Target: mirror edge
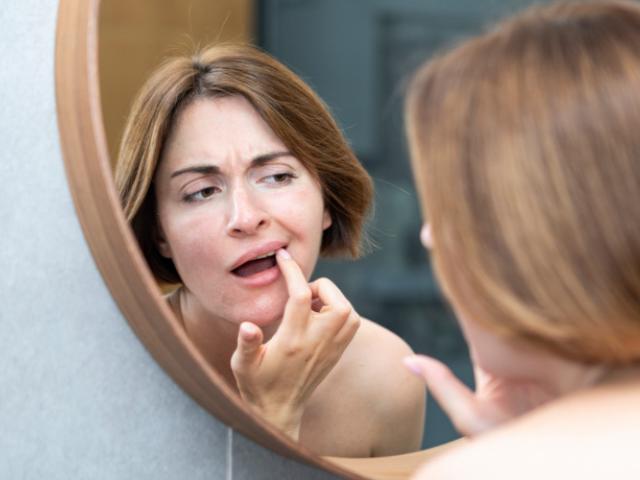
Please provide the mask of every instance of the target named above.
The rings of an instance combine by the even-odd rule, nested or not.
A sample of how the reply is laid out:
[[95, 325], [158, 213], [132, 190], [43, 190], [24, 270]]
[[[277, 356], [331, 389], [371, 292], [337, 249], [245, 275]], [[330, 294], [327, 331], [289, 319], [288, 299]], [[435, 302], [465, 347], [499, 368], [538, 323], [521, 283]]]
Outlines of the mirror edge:
[[68, 183], [82, 231], [98, 268], [112, 296], [132, 329], [155, 360], [174, 381], [200, 405], [228, 426], [275, 453], [327, 471], [346, 479], [367, 480], [361, 476], [317, 455], [293, 441], [249, 410], [207, 363], [191, 343], [162, 298], [121, 210], [113, 182], [102, 117], [98, 79], [97, 30], [100, 0], [59, 0], [56, 34], [55, 59], [56, 106], [61, 149]]

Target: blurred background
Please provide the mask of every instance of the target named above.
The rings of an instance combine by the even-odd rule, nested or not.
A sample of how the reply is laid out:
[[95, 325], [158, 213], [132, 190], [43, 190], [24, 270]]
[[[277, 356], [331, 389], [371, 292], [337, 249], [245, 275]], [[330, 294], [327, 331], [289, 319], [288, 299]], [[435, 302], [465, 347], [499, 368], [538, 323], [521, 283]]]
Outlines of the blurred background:
[[[361, 315], [377, 322], [399, 335], [417, 352], [431, 355], [446, 362], [461, 379], [472, 387], [473, 379], [467, 350], [454, 318], [441, 296], [429, 265], [429, 259], [419, 242], [420, 212], [411, 177], [403, 128], [402, 107], [407, 82], [416, 67], [436, 52], [482, 30], [499, 19], [536, 2], [521, 0], [222, 0], [102, 0], [99, 30], [99, 60], [102, 108], [111, 158], [115, 160], [125, 120], [134, 95], [152, 70], [167, 56], [188, 52], [212, 42], [230, 41], [256, 44], [272, 54], [295, 71], [321, 95], [340, 123], [356, 154], [374, 179], [376, 191], [376, 208], [368, 226], [369, 236], [376, 246], [369, 255], [358, 261], [321, 261], [314, 275], [329, 277], [339, 286]], [[424, 449], [457, 438], [455, 430], [436, 404], [429, 397], [424, 442]]]

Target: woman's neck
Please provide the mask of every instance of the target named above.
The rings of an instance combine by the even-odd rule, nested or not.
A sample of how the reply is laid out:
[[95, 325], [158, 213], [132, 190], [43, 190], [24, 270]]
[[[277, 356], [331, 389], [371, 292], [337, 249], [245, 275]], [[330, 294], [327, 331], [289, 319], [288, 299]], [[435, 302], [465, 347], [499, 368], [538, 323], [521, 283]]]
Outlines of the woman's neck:
[[551, 373], [548, 378], [550, 390], [559, 397], [592, 387], [602, 382], [603, 380], [610, 371], [610, 367], [600, 364], [590, 365], [557, 358], [547, 367]]
[[235, 389], [236, 385], [230, 366], [230, 359], [236, 347], [239, 326], [207, 312], [196, 299], [185, 287], [181, 286], [169, 297], [169, 303], [181, 322], [189, 338], [208, 363]]
[[546, 375], [546, 382], [550, 391], [557, 397], [596, 387], [631, 381], [640, 382], [640, 365], [636, 364], [619, 366], [602, 364], [587, 364], [564, 359], [559, 357], [552, 357], [547, 361], [542, 363], [542, 371], [550, 372]]
[[640, 382], [640, 365], [639, 363], [632, 364], [614, 367], [610, 367], [599, 383], [604, 385], [607, 384], [623, 383], [628, 382]]
[[[177, 316], [181, 321], [189, 338], [210, 365], [219, 372], [231, 387], [236, 388], [236, 383], [230, 365], [230, 359], [236, 348], [239, 325], [209, 312], [188, 289], [182, 286], [171, 295], [169, 302]], [[272, 337], [278, 325], [268, 328], [263, 328], [265, 341]]]

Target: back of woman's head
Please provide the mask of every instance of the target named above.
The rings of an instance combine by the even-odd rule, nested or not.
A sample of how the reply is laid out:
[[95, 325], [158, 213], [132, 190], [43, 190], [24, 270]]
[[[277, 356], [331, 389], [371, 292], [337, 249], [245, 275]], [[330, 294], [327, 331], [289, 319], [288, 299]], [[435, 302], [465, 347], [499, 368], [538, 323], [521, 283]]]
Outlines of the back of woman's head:
[[640, 360], [640, 6], [621, 2], [580, 2], [532, 9], [431, 61], [416, 76], [406, 104], [413, 165], [426, 219], [432, 224], [434, 262], [445, 292], [462, 313], [500, 334], [532, 342], [569, 358], [590, 362], [622, 363]]
[[219, 45], [205, 48], [192, 56], [180, 56], [169, 59], [151, 75], [137, 96], [127, 121], [115, 170], [115, 182], [125, 213], [152, 271], [158, 280], [170, 283], [181, 282], [172, 260], [161, 256], [156, 246], [156, 213], [153, 183], [154, 174], [162, 157], [164, 145], [178, 116], [194, 99], [239, 95], [249, 101], [263, 119], [289, 150], [311, 173], [320, 183], [325, 205], [332, 218], [332, 225], [323, 233], [322, 253], [326, 255], [346, 253], [356, 257], [360, 252], [363, 224], [372, 200], [372, 186], [370, 178], [356, 158], [324, 103], [300, 78], [275, 59], [253, 47], [238, 45]]

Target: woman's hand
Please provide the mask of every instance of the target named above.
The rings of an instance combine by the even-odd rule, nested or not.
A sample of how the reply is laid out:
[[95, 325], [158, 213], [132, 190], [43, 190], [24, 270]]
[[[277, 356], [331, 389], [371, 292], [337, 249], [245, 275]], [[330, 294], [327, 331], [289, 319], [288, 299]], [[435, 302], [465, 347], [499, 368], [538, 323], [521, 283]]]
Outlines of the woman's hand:
[[353, 338], [360, 324], [360, 318], [338, 288], [329, 279], [320, 279], [308, 284], [298, 265], [285, 250], [279, 250], [275, 256], [286, 283], [289, 295], [282, 321], [276, 333], [268, 342], [264, 343], [261, 328], [247, 321], [240, 326], [237, 347], [231, 359], [231, 367], [242, 398], [274, 424], [294, 438], [298, 439], [301, 420], [307, 401], [316, 388], [333, 368]]
[[455, 376], [448, 367], [441, 362], [430, 357], [417, 355], [405, 358], [405, 363], [409, 369], [425, 380], [429, 390], [450, 419], [457, 430], [464, 436], [474, 436], [531, 410], [553, 398], [552, 394], [541, 385], [532, 381], [519, 381], [497, 377], [486, 372], [474, 364], [476, 391], [472, 391]]

